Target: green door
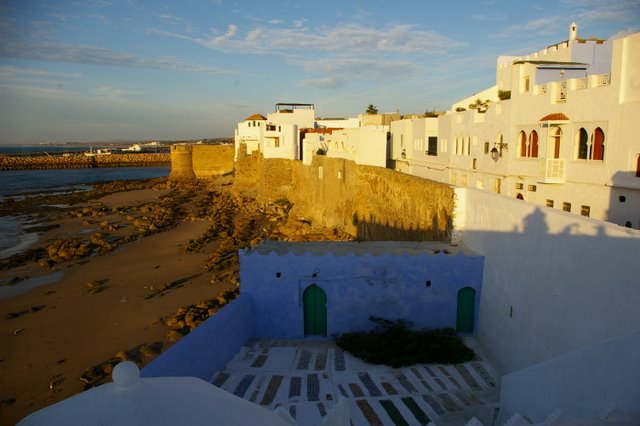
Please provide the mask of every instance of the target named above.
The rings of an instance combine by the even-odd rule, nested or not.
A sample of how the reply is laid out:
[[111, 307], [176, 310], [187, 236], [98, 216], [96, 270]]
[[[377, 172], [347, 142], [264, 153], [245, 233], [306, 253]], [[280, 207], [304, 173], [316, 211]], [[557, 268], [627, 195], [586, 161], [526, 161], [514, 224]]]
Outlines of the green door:
[[317, 335], [326, 336], [327, 321], [326, 312], [326, 304], [327, 298], [325, 292], [314, 283], [303, 292], [304, 314], [304, 332], [305, 336], [312, 335]]
[[474, 328], [475, 293], [475, 289], [468, 287], [458, 290], [457, 301], [457, 312], [456, 331], [464, 333], [469, 333], [473, 332]]

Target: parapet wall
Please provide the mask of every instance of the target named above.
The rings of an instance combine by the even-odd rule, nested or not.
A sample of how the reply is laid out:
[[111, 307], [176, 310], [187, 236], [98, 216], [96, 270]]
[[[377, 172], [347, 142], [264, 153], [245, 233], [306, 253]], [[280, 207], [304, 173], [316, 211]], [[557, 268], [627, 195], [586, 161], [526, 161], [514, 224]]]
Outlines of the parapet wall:
[[312, 164], [305, 166], [302, 162], [279, 159], [264, 159], [257, 153], [247, 156], [240, 152], [236, 166], [235, 184], [238, 189], [254, 192], [255, 197], [269, 202], [285, 198], [295, 205], [291, 213], [316, 224], [329, 227], [340, 227], [354, 234], [361, 240], [390, 240], [423, 241], [449, 239], [451, 231], [454, 204], [453, 189], [447, 185], [407, 175], [383, 168], [357, 165], [352, 161], [315, 155]]

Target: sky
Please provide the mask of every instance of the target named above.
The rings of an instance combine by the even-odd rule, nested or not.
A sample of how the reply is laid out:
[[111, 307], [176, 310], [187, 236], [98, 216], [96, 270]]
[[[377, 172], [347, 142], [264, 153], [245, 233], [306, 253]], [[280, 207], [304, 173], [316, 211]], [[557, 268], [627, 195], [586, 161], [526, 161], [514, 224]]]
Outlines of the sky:
[[0, 144], [21, 144], [70, 141], [169, 140], [232, 137], [236, 123], [255, 113], [266, 115], [274, 110], [276, 103], [314, 103], [317, 117], [354, 117], [372, 103], [382, 112], [399, 111], [403, 114], [448, 109], [451, 104], [495, 84], [495, 66], [498, 55], [525, 55], [567, 39], [569, 24], [577, 22], [579, 37], [607, 38], [640, 31], [640, 0], [510, 0], [438, 1], [318, 0], [274, 1], [184, 0], [180, 1], [104, 0], [60, 1], [0, 0]]

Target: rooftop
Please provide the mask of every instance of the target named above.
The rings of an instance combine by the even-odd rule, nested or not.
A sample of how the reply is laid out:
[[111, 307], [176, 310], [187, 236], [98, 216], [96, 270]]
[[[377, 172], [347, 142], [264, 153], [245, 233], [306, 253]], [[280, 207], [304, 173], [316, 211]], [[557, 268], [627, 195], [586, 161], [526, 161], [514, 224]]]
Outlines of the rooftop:
[[384, 366], [368, 364], [343, 351], [330, 340], [306, 340], [257, 340], [243, 347], [223, 370], [214, 374], [212, 383], [231, 393], [272, 410], [281, 405], [301, 425], [316, 425], [335, 405], [341, 396], [347, 399], [352, 425], [423, 424], [433, 422], [439, 425], [462, 425], [474, 416], [484, 424], [491, 424], [499, 394], [498, 376], [492, 366], [482, 359], [468, 363], [451, 365], [418, 365], [396, 369]]
[[462, 244], [454, 245], [448, 242], [432, 241], [421, 242], [401, 241], [383, 241], [349, 242], [330, 241], [316, 242], [290, 242], [266, 240], [258, 245], [246, 250], [249, 255], [255, 253], [266, 255], [274, 252], [279, 255], [284, 255], [288, 254], [299, 255], [309, 254], [314, 255], [326, 255], [330, 254], [338, 256], [353, 255], [360, 256], [370, 254], [377, 256], [384, 255], [392, 255], [396, 256], [404, 254], [413, 255], [419, 255], [424, 254], [435, 255], [439, 254], [450, 255], [462, 254], [470, 256], [479, 255]]

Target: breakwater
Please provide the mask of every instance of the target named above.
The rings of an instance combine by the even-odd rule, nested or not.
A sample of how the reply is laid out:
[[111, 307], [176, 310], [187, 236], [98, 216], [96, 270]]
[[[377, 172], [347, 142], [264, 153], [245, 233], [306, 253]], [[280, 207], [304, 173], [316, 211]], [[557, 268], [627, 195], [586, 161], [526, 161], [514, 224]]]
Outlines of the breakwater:
[[116, 154], [87, 156], [83, 154], [76, 154], [33, 156], [20, 156], [0, 155], [0, 170], [33, 170], [56, 169], [72, 169], [106, 167], [136, 167], [145, 166], [168, 165], [171, 163], [171, 158], [169, 153], [127, 153], [125, 154]]

